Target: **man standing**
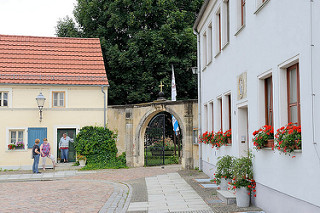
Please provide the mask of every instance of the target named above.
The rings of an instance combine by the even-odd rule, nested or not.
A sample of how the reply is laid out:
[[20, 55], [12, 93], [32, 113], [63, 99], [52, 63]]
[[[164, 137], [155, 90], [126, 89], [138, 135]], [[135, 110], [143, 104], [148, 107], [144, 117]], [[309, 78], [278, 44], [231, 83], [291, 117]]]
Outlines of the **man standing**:
[[63, 161], [64, 163], [68, 162], [69, 145], [69, 142], [73, 142], [73, 139], [68, 136], [67, 137], [67, 133], [63, 133], [63, 137], [61, 137], [59, 144], [59, 148], [61, 151], [61, 162]]

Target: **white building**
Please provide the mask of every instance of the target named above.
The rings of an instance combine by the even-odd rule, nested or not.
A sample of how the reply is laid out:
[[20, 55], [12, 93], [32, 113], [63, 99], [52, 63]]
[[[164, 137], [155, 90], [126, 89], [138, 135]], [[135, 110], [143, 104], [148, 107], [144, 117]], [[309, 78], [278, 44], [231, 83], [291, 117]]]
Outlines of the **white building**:
[[272, 124], [275, 130], [287, 124], [291, 121], [300, 123], [302, 130], [302, 149], [294, 152], [295, 158], [270, 149], [264, 149], [258, 152], [253, 149], [254, 159], [254, 177], [257, 183], [257, 196], [254, 200], [255, 205], [262, 208], [266, 212], [307, 212], [320, 212], [320, 111], [320, 73], [318, 69], [320, 65], [320, 0], [231, 0], [206, 0], [193, 27], [198, 39], [198, 56], [199, 86], [200, 132], [232, 129], [232, 146], [224, 146], [219, 149], [213, 149], [210, 145], [200, 144], [200, 168], [212, 178], [218, 156], [227, 155], [242, 156], [249, 149], [253, 148], [252, 133], [267, 123]]

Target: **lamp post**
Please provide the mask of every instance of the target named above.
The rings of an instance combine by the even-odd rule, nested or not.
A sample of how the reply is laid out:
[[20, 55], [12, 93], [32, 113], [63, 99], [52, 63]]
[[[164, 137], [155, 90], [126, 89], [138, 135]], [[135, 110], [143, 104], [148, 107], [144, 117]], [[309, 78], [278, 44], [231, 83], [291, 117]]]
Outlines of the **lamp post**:
[[42, 111], [44, 104], [44, 103], [46, 99], [41, 92], [40, 93], [36, 98], [36, 99], [38, 106], [40, 114], [40, 123], [42, 120]]

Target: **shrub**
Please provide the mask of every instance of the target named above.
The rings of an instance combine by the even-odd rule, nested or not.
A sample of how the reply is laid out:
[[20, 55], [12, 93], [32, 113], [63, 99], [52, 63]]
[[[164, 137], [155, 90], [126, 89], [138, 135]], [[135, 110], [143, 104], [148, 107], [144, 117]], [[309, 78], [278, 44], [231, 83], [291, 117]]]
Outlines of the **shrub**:
[[117, 135], [109, 129], [101, 127], [86, 126], [82, 128], [77, 136], [77, 140], [74, 143], [75, 149], [79, 155], [84, 155], [87, 159], [87, 164], [83, 169], [94, 169], [115, 168], [122, 168], [126, 167], [125, 154], [123, 158], [123, 155], [116, 157], [118, 151], [116, 145], [116, 139]]

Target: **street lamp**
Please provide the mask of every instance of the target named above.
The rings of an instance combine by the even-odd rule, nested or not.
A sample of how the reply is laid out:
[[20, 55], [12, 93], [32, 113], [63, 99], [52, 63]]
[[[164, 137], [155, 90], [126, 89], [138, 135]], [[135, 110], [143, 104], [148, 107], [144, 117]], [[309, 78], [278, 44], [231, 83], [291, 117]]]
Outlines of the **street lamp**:
[[196, 67], [191, 67], [193, 75], [194, 74], [198, 74], [198, 68]]
[[46, 99], [41, 92], [40, 93], [36, 98], [36, 99], [38, 106], [40, 114], [40, 123], [42, 120], [42, 111], [44, 104], [44, 103]]

